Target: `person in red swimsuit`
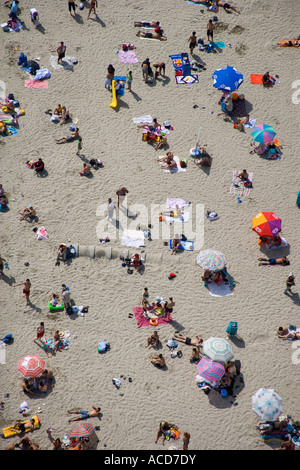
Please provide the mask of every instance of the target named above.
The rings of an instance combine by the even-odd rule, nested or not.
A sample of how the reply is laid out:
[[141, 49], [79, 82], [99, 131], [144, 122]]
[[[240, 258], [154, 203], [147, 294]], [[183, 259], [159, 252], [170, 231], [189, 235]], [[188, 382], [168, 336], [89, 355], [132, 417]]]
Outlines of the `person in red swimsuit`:
[[87, 19], [88, 18], [89, 18], [91, 12], [93, 9], [93, 11], [96, 16], [96, 7], [98, 7], [98, 5], [97, 0], [93, 1], [91, 1], [90, 8], [88, 15]]
[[25, 294], [26, 302], [26, 307], [28, 306], [30, 293], [31, 284], [29, 279], [26, 279], [26, 281], [22, 283], [13, 285], [13, 287], [16, 287], [22, 285], [24, 286], [23, 291], [24, 296]]

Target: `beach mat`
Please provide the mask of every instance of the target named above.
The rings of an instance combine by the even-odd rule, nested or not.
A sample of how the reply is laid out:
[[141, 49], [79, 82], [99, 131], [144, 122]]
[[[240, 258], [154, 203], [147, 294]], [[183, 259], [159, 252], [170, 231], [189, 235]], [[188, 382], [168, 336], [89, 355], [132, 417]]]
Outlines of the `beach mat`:
[[52, 67], [56, 70], [62, 70], [64, 69], [73, 71], [74, 69], [73, 64], [74, 66], [74, 61], [78, 60], [75, 57], [71, 57], [67, 56], [62, 59], [62, 64], [57, 64], [57, 56], [51, 56], [50, 59], [50, 63]]
[[208, 284], [208, 288], [210, 292], [211, 295], [215, 297], [225, 297], [233, 294], [228, 284], [224, 284], [223, 282], [219, 285], [218, 285], [214, 282]]
[[[250, 188], [245, 187], [238, 177], [238, 175], [242, 172], [239, 170], [234, 170], [233, 173], [232, 182], [230, 188], [230, 194], [240, 197], [245, 197], [249, 196], [250, 192]], [[249, 172], [249, 179], [252, 183], [253, 174]], [[237, 183], [239, 187], [234, 186], [236, 185]]]
[[3, 135], [0, 136], [3, 137], [4, 137], [17, 134], [17, 129], [12, 126], [7, 126], [7, 134]]
[[[181, 168], [180, 164], [180, 160], [178, 156], [174, 156], [174, 159], [177, 165], [177, 168], [171, 169], [173, 170], [168, 169], [164, 169], [162, 170], [166, 173], [178, 173], [185, 172], [186, 170], [186, 168]], [[163, 162], [159, 162], [161, 166], [165, 164], [164, 160]], [[158, 157], [161, 158], [162, 158], [162, 156]]]
[[25, 80], [25, 88], [45, 89], [49, 88], [48, 87], [48, 82], [46, 81], [41, 81], [29, 80]]
[[198, 75], [188, 75], [186, 76], [175, 76], [176, 83], [179, 84], [188, 84], [197, 83], [199, 82], [198, 77]]
[[203, 6], [205, 7], [208, 6], [204, 3], [196, 3], [190, 0], [186, 0], [185, 3], [189, 5]]
[[120, 63], [129, 64], [137, 64], [138, 62], [135, 52], [131, 51], [119, 51], [118, 56], [119, 54]]
[[[182, 239], [179, 246], [179, 250], [190, 251], [194, 251], [194, 242], [192, 241], [183, 241]], [[172, 250], [172, 239], [170, 239], [170, 249], [168, 250]]]
[[226, 44], [222, 41], [215, 41], [213, 42], [213, 46], [215, 46], [217, 48], [225, 48], [226, 46]]
[[[263, 74], [250, 74], [250, 80], [251, 84], [261, 84], [261, 85], [263, 84], [262, 80]], [[273, 78], [272, 76], [271, 78]]]
[[[6, 438], [12, 437], [17, 435], [17, 433], [15, 429], [14, 430], [13, 425], [2, 429], [3, 437]], [[32, 416], [31, 420], [32, 419], [34, 419], [34, 429], [38, 429], [40, 426], [40, 421], [38, 416]], [[26, 423], [30, 420], [28, 419], [21, 422]], [[25, 433], [30, 431], [29, 429], [25, 429]]]
[[[145, 318], [143, 308], [141, 307], [134, 307], [133, 310], [137, 324], [138, 327], [151, 326], [153, 327], [150, 322], [150, 319]], [[167, 324], [171, 323], [173, 320], [171, 316], [169, 314], [168, 318], [164, 319], [164, 318], [158, 316], [156, 317], [158, 322], [158, 325]], [[149, 311], [153, 309], [153, 307], [149, 307], [148, 306], [147, 311]]]
[[283, 40], [279, 41], [278, 40], [279, 47], [286, 48], [290, 48], [288, 49], [295, 48], [300, 50], [300, 47], [292, 46], [285, 45], [283, 44], [287, 41], [281, 41]]

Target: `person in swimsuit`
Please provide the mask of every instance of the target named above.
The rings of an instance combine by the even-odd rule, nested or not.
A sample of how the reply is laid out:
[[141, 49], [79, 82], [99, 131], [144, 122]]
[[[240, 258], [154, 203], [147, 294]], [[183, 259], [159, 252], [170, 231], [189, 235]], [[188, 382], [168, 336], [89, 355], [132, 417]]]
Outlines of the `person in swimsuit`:
[[139, 32], [135, 35], [137, 36], [146, 38], [151, 39], [167, 40], [167, 37], [163, 34], [162, 29], [160, 33], [153, 32], [153, 33], [149, 32], [137, 31]]
[[239, 14], [240, 14], [240, 11], [239, 11], [232, 5], [226, 2], [220, 1], [221, 0], [216, 0], [216, 2], [219, 7], [223, 7], [224, 9], [227, 13], [231, 13], [231, 10]]
[[172, 240], [172, 248], [171, 255], [175, 255], [177, 252], [179, 248], [181, 241], [179, 237], [177, 236], [179, 235], [175, 235], [175, 236]]
[[61, 116], [62, 122], [59, 124], [61, 125], [65, 124], [70, 118], [69, 112], [64, 105], [62, 108], [61, 114], [60, 118]]
[[289, 41], [286, 41], [276, 44], [280, 46], [297, 47], [300, 47], [300, 41], [298, 40], [287, 40]]
[[97, 0], [93, 1], [91, 1], [89, 12], [87, 18], [88, 20], [90, 15], [90, 14], [92, 11], [93, 9], [93, 12], [96, 16], [96, 7], [98, 7], [98, 5]]
[[82, 170], [79, 171], [79, 174], [82, 176], [87, 176], [91, 174], [91, 165], [87, 163], [83, 163], [83, 167]]
[[36, 338], [35, 340], [34, 338], [34, 342], [35, 342], [41, 338], [45, 335], [44, 322], [41, 322], [39, 326], [37, 327]]
[[64, 44], [64, 42], [61, 42], [59, 47], [57, 49], [58, 58], [57, 60], [57, 64], [61, 64], [62, 59], [65, 57], [66, 47]]
[[190, 361], [193, 363], [198, 362], [200, 359], [200, 352], [198, 348], [197, 347], [193, 347], [192, 353], [190, 357]]
[[263, 258], [259, 258], [257, 259], [262, 262], [259, 263], [259, 266], [266, 265], [281, 265], [286, 266], [290, 264], [290, 263], [287, 257], [285, 255], [285, 257], [274, 259], [276, 258], [269, 258], [271, 259]]
[[134, 22], [134, 26], [137, 27], [155, 28], [160, 26], [160, 22], [159, 21], [151, 22], [147, 22], [141, 21], [143, 22]]
[[165, 68], [166, 66], [164, 62], [159, 62], [157, 63], [153, 63], [154, 68], [156, 69], [155, 74], [155, 78], [158, 78], [159, 75], [164, 76], [165, 76]]
[[190, 433], [186, 432], [184, 432], [183, 441], [183, 450], [188, 450], [188, 446], [190, 439]]
[[196, 32], [192, 32], [192, 35], [189, 37], [188, 42], [190, 42], [189, 46], [190, 50], [190, 54], [193, 55], [193, 51], [197, 44], [197, 41]]
[[215, 28], [215, 26], [213, 24], [212, 19], [210, 19], [207, 25], [207, 33], [208, 41], [213, 42], [213, 32]]
[[129, 192], [124, 186], [116, 191], [116, 193], [118, 197], [118, 205], [117, 203], [118, 208], [121, 207], [123, 207], [123, 203], [128, 192]]
[[24, 296], [25, 294], [26, 303], [26, 307], [28, 306], [30, 293], [31, 284], [29, 279], [25, 279], [27, 280], [25, 282], [13, 285], [13, 287], [16, 287], [22, 285], [24, 286], [23, 291]]
[[136, 271], [137, 272], [141, 270], [142, 266], [141, 255], [137, 254], [132, 255], [131, 259], [130, 266], [134, 266]]
[[202, 346], [203, 342], [203, 340], [200, 335], [198, 335], [194, 338], [192, 339], [183, 335], [180, 333], [174, 333], [173, 339], [183, 343], [187, 345], [198, 346], [196, 347]]
[[147, 307], [150, 306], [149, 301], [149, 297], [148, 288], [144, 288], [144, 290], [142, 302], [143, 311], [145, 312], [147, 311]]
[[71, 136], [65, 136], [59, 139], [55, 139], [57, 144], [61, 144], [71, 142], [78, 138], [79, 136], [79, 128], [76, 128], [74, 132], [71, 133]]
[[160, 421], [159, 429], [157, 433], [157, 437], [156, 438], [155, 443], [157, 443], [160, 436], [163, 436], [162, 441], [163, 446], [166, 438], [166, 431], [169, 431], [170, 429], [170, 425], [166, 422], [162, 421], [161, 423]]
[[289, 339], [296, 340], [296, 339], [299, 340], [300, 338], [300, 332], [293, 331], [289, 331], [289, 328], [286, 326], [282, 327], [279, 327], [277, 331], [277, 333], [278, 337], [283, 339], [285, 340]]
[[165, 360], [162, 354], [154, 354], [156, 355], [151, 355], [149, 356], [150, 360], [150, 362], [154, 365], [159, 368], [163, 368], [165, 365]]
[[132, 75], [132, 71], [129, 71], [127, 75], [126, 74], [127, 83], [127, 87], [126, 89], [131, 92], [132, 90], [131, 91], [132, 78], [133, 80]]
[[175, 302], [174, 302], [172, 297], [170, 297], [165, 306], [165, 313], [164, 317], [165, 319], [169, 318], [171, 314], [173, 311], [173, 307], [175, 306]]
[[149, 348], [156, 348], [158, 344], [159, 340], [159, 337], [157, 331], [154, 331], [147, 339], [147, 343], [146, 347]]
[[89, 418], [90, 417], [95, 417], [99, 416], [101, 409], [102, 408], [98, 407], [92, 406], [92, 410], [91, 411], [87, 411], [78, 409], [68, 410], [68, 413], [71, 414], [78, 414], [81, 416], [71, 418], [70, 417], [69, 422], [76, 421]]

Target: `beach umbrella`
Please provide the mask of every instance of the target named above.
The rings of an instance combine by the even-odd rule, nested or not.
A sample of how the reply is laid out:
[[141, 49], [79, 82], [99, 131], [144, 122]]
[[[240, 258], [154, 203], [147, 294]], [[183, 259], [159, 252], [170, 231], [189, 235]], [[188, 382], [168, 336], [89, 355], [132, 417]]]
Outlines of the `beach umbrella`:
[[273, 127], [266, 124], [262, 124], [258, 126], [255, 126], [251, 134], [253, 137], [254, 141], [258, 142], [262, 144], [265, 144], [273, 141], [276, 134], [276, 133], [273, 128]]
[[213, 86], [220, 90], [223, 90], [231, 92], [239, 88], [239, 87], [243, 81], [243, 75], [237, 71], [235, 67], [227, 66], [220, 69], [216, 69], [212, 75], [213, 81]]
[[44, 371], [45, 367], [45, 363], [39, 356], [35, 355], [28, 355], [19, 361], [18, 370], [22, 373], [24, 377], [36, 377], [40, 375]]
[[224, 363], [228, 361], [233, 358], [234, 354], [233, 346], [223, 339], [219, 338], [211, 337], [203, 343], [203, 353], [207, 356], [212, 360]]
[[202, 251], [197, 255], [197, 264], [202, 268], [205, 270], [213, 271], [217, 271], [221, 270], [225, 267], [227, 263], [224, 255], [220, 252], [215, 250], [209, 249]]
[[225, 369], [223, 364], [219, 362], [215, 362], [210, 359], [211, 358], [205, 357], [200, 360], [200, 361], [197, 365], [198, 372], [201, 377], [210, 382], [219, 382], [225, 373]]
[[252, 397], [252, 409], [259, 417], [263, 421], [268, 420], [272, 421], [277, 419], [280, 415], [282, 411], [281, 403], [282, 401], [281, 397], [272, 389], [268, 389], [260, 388]]
[[95, 427], [90, 424], [86, 422], [79, 422], [74, 425], [71, 430], [66, 433], [66, 434], [70, 439], [73, 438], [77, 438], [86, 437], [90, 436], [93, 431], [95, 431]]
[[272, 212], [261, 212], [252, 219], [252, 230], [259, 234], [261, 236], [265, 236], [272, 237], [281, 231], [281, 219]]

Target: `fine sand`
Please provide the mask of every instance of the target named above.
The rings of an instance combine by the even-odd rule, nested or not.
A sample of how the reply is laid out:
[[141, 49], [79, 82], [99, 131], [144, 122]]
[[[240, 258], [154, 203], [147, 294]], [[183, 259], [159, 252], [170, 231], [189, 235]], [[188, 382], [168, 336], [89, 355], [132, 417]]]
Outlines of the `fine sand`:
[[[1, 79], [27, 113], [19, 119], [18, 134], [0, 139], [1, 165], [1, 182], [9, 198], [9, 212], [0, 214], [1, 256], [8, 260], [10, 269], [1, 282], [1, 337], [12, 332], [15, 343], [6, 347], [5, 364], [1, 364], [0, 401], [6, 403], [0, 413], [0, 428], [9, 425], [19, 417], [20, 404], [26, 399], [33, 415], [41, 407], [41, 428], [30, 436], [43, 449], [53, 448], [45, 432], [48, 426], [54, 427], [53, 436], [62, 438], [69, 427], [67, 410], [74, 407], [90, 411], [92, 405], [101, 407], [102, 419], [90, 418], [89, 423], [99, 427], [97, 449], [166, 449], [172, 444], [181, 450], [184, 430], [191, 434], [189, 449], [271, 449], [260, 438], [254, 426], [260, 421], [251, 408], [251, 397], [261, 387], [274, 388], [283, 400], [283, 413], [298, 419], [299, 373], [296, 344], [279, 340], [275, 333], [281, 324], [299, 324], [298, 266], [299, 210], [295, 204], [299, 185], [299, 107], [292, 102], [293, 82], [300, 79], [296, 72], [300, 59], [300, 50], [276, 48], [277, 41], [299, 36], [296, 0], [234, 1], [242, 14], [227, 14], [222, 8], [217, 15], [222, 25], [216, 30], [215, 40], [224, 41], [226, 47], [216, 54], [194, 51], [208, 69], [198, 74], [199, 84], [177, 85], [170, 55], [188, 51], [188, 39], [193, 30], [206, 41], [206, 24], [213, 15], [199, 6], [185, 4], [184, 0], [172, 0], [145, 2], [100, 0], [97, 16], [87, 20], [88, 9], [78, 10], [76, 19], [69, 16], [66, 0], [23, 0], [21, 18], [25, 24], [21, 32], [1, 33]], [[144, 273], [129, 275], [118, 256], [113, 259], [82, 256], [55, 267], [57, 245], [62, 242], [76, 245], [103, 247], [99, 241], [107, 233], [96, 232], [101, 210], [110, 196], [116, 204], [116, 190], [123, 185], [129, 190], [128, 204], [133, 213], [141, 213], [127, 228], [158, 226], [157, 216], [150, 217], [152, 205], [165, 204], [167, 196], [191, 201], [190, 214], [194, 231], [201, 234], [204, 228], [204, 243], [193, 251], [172, 256], [166, 245], [174, 231], [185, 234], [186, 227], [164, 225], [165, 234], [145, 243], [146, 260]], [[200, 333], [206, 339], [212, 336], [227, 338], [226, 328], [230, 320], [238, 321], [242, 342], [233, 339], [236, 360], [240, 361], [243, 380], [235, 391], [236, 398], [223, 398], [212, 391], [208, 397], [196, 386], [197, 367], [189, 362], [191, 347], [181, 344], [182, 358], [172, 358], [165, 342], [177, 329], [190, 337]], [[268, 161], [250, 153], [251, 129], [241, 133], [229, 122], [218, 116], [220, 92], [213, 87], [212, 72], [226, 65], [233, 65], [245, 76], [239, 92], [244, 93], [253, 120], [273, 125], [284, 151], [280, 161]], [[135, 306], [140, 306], [144, 287], [148, 287], [151, 303], [157, 296], [174, 297], [173, 323], [157, 327], [167, 368], [162, 372], [150, 364], [146, 340], [154, 327], [138, 327], [134, 317], [127, 318]], [[263, 254], [258, 245], [258, 237], [252, 230], [252, 218], [260, 211], [273, 211], [282, 218], [283, 234], [289, 245], [288, 249], [269, 252], [269, 256], [289, 255], [291, 267], [259, 267], [257, 258]], [[188, 157], [186, 173], [165, 174], [155, 159], [166, 153], [142, 142], [142, 130], [137, 130], [131, 119], [149, 114], [160, 122], [170, 121], [174, 129], [168, 137], [169, 149], [181, 158]], [[212, 297], [201, 281], [202, 270], [194, 262], [201, 248], [213, 248], [224, 253], [228, 261], [228, 271], [237, 283], [232, 295], [224, 298]], [[56, 383], [53, 391], [40, 398], [26, 398], [22, 391], [18, 360], [28, 354], [39, 354], [54, 373]], [[84, 149], [82, 158], [76, 156], [76, 142], [56, 146], [55, 139], [69, 134], [69, 126], [52, 123], [45, 111], [56, 107], [58, 103], [66, 105], [73, 117], [77, 118]], [[62, 282], [69, 285], [75, 305], [89, 305], [89, 312], [83, 317], [70, 318], [63, 313], [51, 314], [46, 304], [53, 290], [60, 294]], [[40, 321], [45, 323], [46, 335], [51, 337], [57, 329], [70, 332], [70, 348], [49, 358], [33, 341]], [[28, 76], [16, 63], [21, 51], [51, 71], [48, 89], [28, 89], [23, 86]], [[117, 76], [133, 71], [132, 93], [125, 91], [117, 109], [110, 109], [111, 95], [104, 87], [107, 65], [114, 64]], [[240, 205], [230, 191], [233, 170], [244, 168], [253, 173], [253, 189]], [[168, 40], [163, 43], [136, 38], [135, 20], [160, 20]], [[192, 163], [188, 152], [195, 146], [200, 125], [200, 144], [205, 144], [213, 159], [211, 171], [205, 172]], [[166, 76], [146, 85], [142, 80], [141, 62], [146, 59], [166, 62]], [[60, 41], [65, 41], [68, 55], [79, 60], [72, 70], [54, 70], [49, 63]], [[176, 424], [182, 433], [179, 441], [154, 444], [161, 419]], [[116, 52], [123, 43], [133, 43], [139, 63], [134, 65], [121, 64]], [[267, 72], [280, 78], [272, 89], [250, 84], [250, 74]], [[91, 179], [78, 175], [84, 160], [101, 159], [104, 167], [92, 171]], [[19, 212], [29, 204], [34, 204], [39, 219], [37, 223], [19, 222]], [[12, 284], [23, 282], [27, 277], [32, 282], [31, 303], [26, 309], [21, 287], [12, 288]], [[24, 163], [42, 156], [47, 174], [41, 179]], [[196, 204], [215, 211], [221, 218], [212, 222], [196, 216]], [[293, 298], [284, 295], [285, 279], [291, 270], [297, 279]], [[37, 31], [30, 22], [29, 10], [32, 6], [39, 10], [42, 27]], [[125, 252], [120, 239], [109, 232], [111, 240], [104, 248], [113, 247], [118, 254]], [[37, 240], [32, 228], [44, 226], [49, 234], [49, 240]], [[106, 340], [112, 349], [102, 356], [97, 351], [98, 342]], [[9, 10], [0, 5], [1, 24], [7, 20]], [[0, 440], [1, 450], [18, 439]], [[119, 390], [111, 383], [114, 377], [122, 382]], [[172, 271], [178, 276], [173, 281], [167, 278]], [[149, 215], [148, 221], [141, 217], [146, 208]]]

